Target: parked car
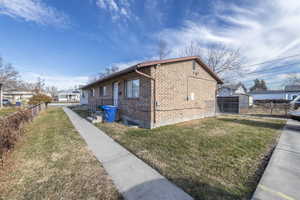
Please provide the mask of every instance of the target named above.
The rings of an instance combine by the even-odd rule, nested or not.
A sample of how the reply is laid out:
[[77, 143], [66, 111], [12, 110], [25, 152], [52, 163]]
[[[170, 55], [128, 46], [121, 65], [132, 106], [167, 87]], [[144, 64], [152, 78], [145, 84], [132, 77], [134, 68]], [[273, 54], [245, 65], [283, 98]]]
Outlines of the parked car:
[[2, 100], [3, 106], [11, 106], [12, 104], [8, 99], [4, 99]]
[[296, 109], [300, 108], [300, 95], [298, 95], [292, 102], [291, 100], [291, 105], [293, 109], [298, 110]]

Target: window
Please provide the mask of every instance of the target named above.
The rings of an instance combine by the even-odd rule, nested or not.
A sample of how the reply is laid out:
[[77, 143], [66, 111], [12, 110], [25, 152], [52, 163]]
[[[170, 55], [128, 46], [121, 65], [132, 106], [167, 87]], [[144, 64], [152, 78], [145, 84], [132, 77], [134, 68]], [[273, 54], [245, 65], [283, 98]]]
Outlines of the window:
[[64, 99], [68, 98], [67, 97], [67, 95], [59, 95], [59, 98]]
[[91, 89], [90, 91], [90, 95], [93, 96], [94, 96], [95, 92], [95, 89]]
[[293, 100], [297, 98], [297, 95], [293, 95], [292, 97], [292, 101]]
[[99, 96], [106, 96], [107, 94], [107, 86], [101, 86], [99, 89]]
[[139, 92], [140, 82], [137, 78], [136, 80], [130, 80], [126, 81], [126, 96], [129, 98], [138, 98], [139, 96]]

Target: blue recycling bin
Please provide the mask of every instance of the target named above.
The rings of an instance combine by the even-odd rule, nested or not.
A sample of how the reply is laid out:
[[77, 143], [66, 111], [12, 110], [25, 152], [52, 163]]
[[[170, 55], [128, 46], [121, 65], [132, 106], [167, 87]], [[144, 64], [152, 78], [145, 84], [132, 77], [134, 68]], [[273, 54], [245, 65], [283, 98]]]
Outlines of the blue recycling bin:
[[115, 121], [116, 120], [116, 116], [118, 107], [116, 106], [109, 105], [105, 105], [101, 107], [103, 109], [104, 113], [104, 120], [107, 122], [111, 123]]

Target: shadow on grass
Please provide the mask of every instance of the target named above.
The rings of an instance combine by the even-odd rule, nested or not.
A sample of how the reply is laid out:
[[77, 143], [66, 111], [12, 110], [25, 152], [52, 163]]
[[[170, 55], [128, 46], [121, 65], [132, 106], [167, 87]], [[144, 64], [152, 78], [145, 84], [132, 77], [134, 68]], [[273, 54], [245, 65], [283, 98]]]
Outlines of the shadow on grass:
[[298, 125], [293, 125], [287, 124], [285, 127], [285, 129], [295, 131], [300, 133], [300, 126]]
[[210, 185], [206, 183], [196, 182], [192, 180], [186, 179], [176, 179], [171, 181], [176, 183], [182, 187], [184, 184], [184, 188], [188, 188], [185, 192], [189, 194], [193, 197], [191, 198], [179, 190], [178, 191], [174, 185], [167, 184], [167, 179], [157, 179], [151, 181], [145, 182], [128, 190], [123, 193], [123, 196], [127, 199], [159, 200], [190, 200], [193, 198], [195, 200], [200, 200], [204, 199], [209, 200], [216, 200], [220, 199], [224, 200], [241, 199], [241, 197], [230, 193], [220, 188], [215, 187]]
[[288, 117], [285, 115], [278, 115], [264, 114], [245, 114], [245, 115], [257, 117], [265, 117], [276, 118], [281, 119], [285, 119]]
[[268, 122], [252, 120], [244, 119], [231, 119], [222, 118], [218, 119], [226, 122], [228, 122], [242, 124], [244, 125], [257, 127], [266, 128], [276, 129], [277, 130], [282, 128], [282, 124], [278, 123]]

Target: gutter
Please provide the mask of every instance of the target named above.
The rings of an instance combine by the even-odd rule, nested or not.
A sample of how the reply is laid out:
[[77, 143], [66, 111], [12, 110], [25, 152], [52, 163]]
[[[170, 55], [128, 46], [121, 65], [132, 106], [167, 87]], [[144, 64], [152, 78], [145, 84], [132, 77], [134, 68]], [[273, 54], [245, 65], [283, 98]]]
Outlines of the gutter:
[[155, 125], [156, 121], [156, 81], [154, 77], [153, 79], [153, 77], [146, 74], [138, 70], [139, 67], [140, 69], [139, 63], [134, 70], [136, 73], [141, 75], [153, 81], [153, 100], [154, 98], [153, 105], [153, 112], [154, 116], [153, 116], [154, 118], [153, 120]]

